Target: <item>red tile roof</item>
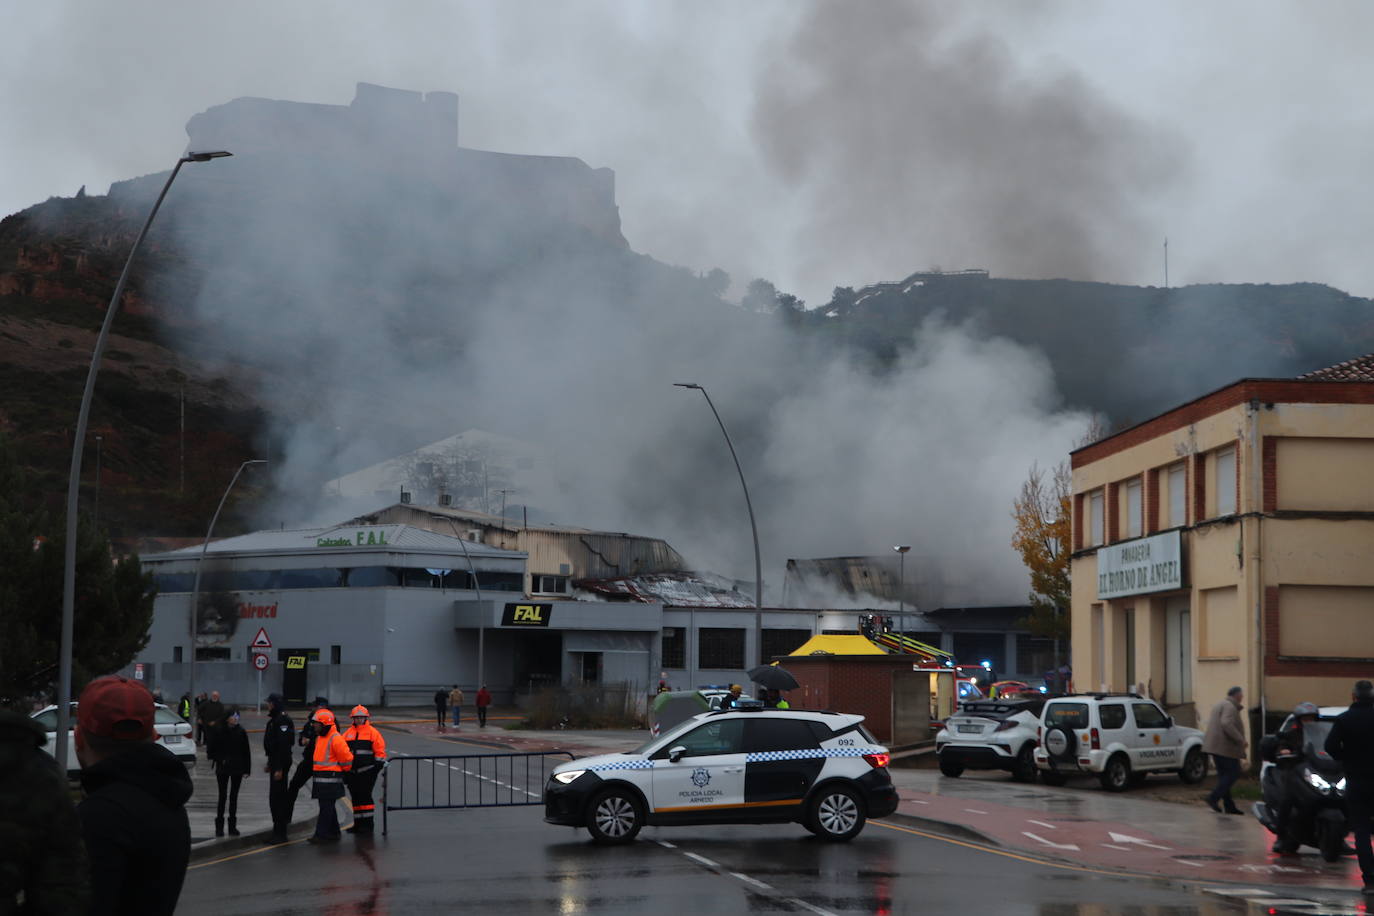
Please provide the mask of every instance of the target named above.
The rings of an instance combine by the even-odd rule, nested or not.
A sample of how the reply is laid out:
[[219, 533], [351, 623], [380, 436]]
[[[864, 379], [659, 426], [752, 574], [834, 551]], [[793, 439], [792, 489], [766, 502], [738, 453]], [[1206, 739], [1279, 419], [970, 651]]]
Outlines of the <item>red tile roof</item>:
[[1297, 377], [1304, 380], [1327, 381], [1374, 381], [1374, 352], [1302, 375]]

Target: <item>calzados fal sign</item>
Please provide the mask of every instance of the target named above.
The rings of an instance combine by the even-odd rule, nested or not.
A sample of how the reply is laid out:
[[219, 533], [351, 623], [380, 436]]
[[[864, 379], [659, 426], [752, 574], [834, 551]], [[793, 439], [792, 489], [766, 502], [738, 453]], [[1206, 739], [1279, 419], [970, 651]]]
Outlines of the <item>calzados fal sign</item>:
[[1183, 587], [1183, 567], [1180, 532], [1174, 531], [1100, 548], [1097, 552], [1098, 599], [1108, 599], [1130, 595], [1178, 589]]
[[509, 603], [505, 605], [501, 626], [533, 626], [548, 627], [551, 616], [552, 603]]

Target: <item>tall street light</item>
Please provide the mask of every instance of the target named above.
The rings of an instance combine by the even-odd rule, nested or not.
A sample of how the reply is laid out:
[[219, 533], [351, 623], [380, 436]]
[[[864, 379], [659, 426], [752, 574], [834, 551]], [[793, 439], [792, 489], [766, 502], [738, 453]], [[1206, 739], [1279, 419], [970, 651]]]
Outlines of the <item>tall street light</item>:
[[905, 556], [911, 548], [910, 545], [897, 545], [892, 548], [899, 554], [899, 627], [904, 636], [905, 629], [904, 624], [904, 564]]
[[[64, 735], [70, 727], [70, 717], [74, 616], [75, 566], [78, 497], [83, 448], [95, 381], [113, 320], [117, 312], [120, 299], [128, 279], [133, 261], [172, 183], [184, 163], [203, 162], [232, 155], [226, 151], [208, 152], [188, 152], [178, 160], [162, 189], [131, 249], [116, 286], [95, 344], [81, 402], [75, 431], [69, 477], [64, 558], [63, 598], [60, 644], [57, 735]], [[57, 765], [63, 773], [67, 768], [67, 741], [58, 740], [54, 749]]]
[[[226, 489], [210, 522], [200, 556], [197, 563], [189, 611], [190, 651], [189, 695], [191, 699], [193, 719], [195, 716], [196, 654], [199, 616], [198, 609], [198, 595], [204, 561], [215, 524], [231, 490], [244, 469], [250, 465], [267, 463], [262, 459], [251, 459], [241, 463]], [[193, 722], [193, 738], [195, 737], [195, 723]]]
[[698, 390], [703, 394], [719, 425], [735, 464], [743, 490], [750, 522], [753, 541], [756, 576], [756, 636], [759, 664], [763, 662], [762, 639], [762, 588], [761, 561], [758, 534], [753, 510], [744, 476], [736, 453], [727, 431], [719, 414], [704, 387], [695, 383], [673, 383], [675, 387]]
[[478, 688], [485, 686], [484, 671], [484, 643], [485, 623], [480, 614], [485, 614], [485, 608], [481, 607], [482, 601], [479, 579], [464, 539], [459, 532], [457, 525], [451, 517], [431, 514], [431, 520], [445, 520], [453, 527], [455, 536], [459, 541], [468, 566], [479, 605], [479, 634], [477, 674]]

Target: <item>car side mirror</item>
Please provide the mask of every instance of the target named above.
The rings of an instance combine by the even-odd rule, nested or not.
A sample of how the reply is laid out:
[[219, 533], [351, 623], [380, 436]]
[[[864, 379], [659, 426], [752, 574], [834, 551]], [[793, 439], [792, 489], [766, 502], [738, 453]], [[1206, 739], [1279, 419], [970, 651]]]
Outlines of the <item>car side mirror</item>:
[[1174, 727], [1175, 723], [1174, 719], [1171, 715], [1166, 715], [1165, 720], [1165, 726], [1169, 728]]
[[685, 746], [675, 746], [668, 751], [668, 760], [673, 763], [679, 762], [682, 757], [685, 756], [687, 749]]

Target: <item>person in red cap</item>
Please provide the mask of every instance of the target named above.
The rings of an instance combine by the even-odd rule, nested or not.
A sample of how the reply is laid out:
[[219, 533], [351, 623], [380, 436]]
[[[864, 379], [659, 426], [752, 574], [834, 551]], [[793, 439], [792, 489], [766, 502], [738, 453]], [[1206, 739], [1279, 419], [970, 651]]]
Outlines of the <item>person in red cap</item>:
[[336, 728], [335, 715], [327, 708], [320, 708], [313, 715], [317, 735], [313, 747], [313, 774], [312, 795], [319, 803], [319, 814], [314, 834], [309, 838], [309, 842], [318, 844], [338, 842], [341, 835], [335, 803], [344, 795], [344, 775], [350, 769], [354, 755]]
[[183, 883], [190, 850], [190, 828], [185, 806], [194, 789], [184, 766], [170, 751], [156, 743], [153, 697], [142, 683], [118, 675], [94, 679], [80, 694], [74, 738], [86, 797], [77, 807], [90, 860], [93, 912], [130, 913], [151, 916], [174, 913]]
[[351, 711], [351, 725], [343, 736], [354, 756], [351, 767], [345, 780], [353, 804], [354, 824], [348, 831], [360, 836], [373, 835], [375, 805], [372, 793], [377, 779], [386, 760], [386, 750], [384, 736], [369, 722], [370, 714], [366, 707], [357, 704]]

